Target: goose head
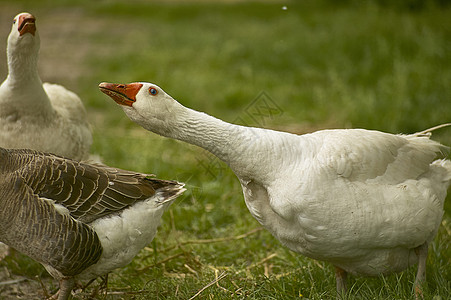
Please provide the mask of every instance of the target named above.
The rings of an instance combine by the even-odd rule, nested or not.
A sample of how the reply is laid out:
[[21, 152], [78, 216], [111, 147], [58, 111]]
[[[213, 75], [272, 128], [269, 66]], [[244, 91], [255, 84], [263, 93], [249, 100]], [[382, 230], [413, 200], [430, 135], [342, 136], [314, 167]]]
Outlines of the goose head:
[[112, 98], [115, 102], [119, 104], [129, 118], [146, 129], [153, 132], [164, 136], [173, 137], [176, 130], [186, 115], [188, 109], [184, 107], [158, 86], [154, 84], [145, 82], [139, 82], [124, 84], [108, 83], [104, 82], [99, 85], [101, 91]]
[[8, 50], [9, 54], [18, 55], [22, 53], [25, 55], [29, 55], [29, 53], [37, 53], [39, 49], [40, 44], [40, 40], [38, 34], [36, 26], [36, 18], [30, 13], [25, 12], [19, 14], [14, 17], [11, 31], [8, 38]]

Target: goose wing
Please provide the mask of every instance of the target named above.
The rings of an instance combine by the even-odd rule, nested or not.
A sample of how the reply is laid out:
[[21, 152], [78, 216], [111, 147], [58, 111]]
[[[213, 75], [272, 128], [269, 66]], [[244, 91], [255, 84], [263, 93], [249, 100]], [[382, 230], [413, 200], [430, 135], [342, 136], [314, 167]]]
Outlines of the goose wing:
[[16, 174], [4, 176], [0, 184], [0, 196], [2, 209], [0, 209], [0, 240], [10, 246], [44, 264], [49, 265], [61, 272], [65, 276], [74, 276], [98, 261], [102, 252], [102, 247], [95, 231], [89, 226], [58, 210], [54, 203], [38, 196], [34, 192], [22, 178]]
[[164, 188], [169, 189], [173, 187], [179, 189], [179, 182], [161, 180], [148, 178], [153, 175], [137, 173], [109, 167], [75, 161], [57, 156], [31, 151], [23, 151], [17, 153], [21, 160], [26, 162], [17, 172], [22, 176], [25, 182], [37, 196], [53, 201], [66, 209], [72, 217], [84, 222], [89, 222], [106, 215], [118, 212], [138, 201], [144, 200], [154, 195], [157, 189]]
[[422, 174], [428, 171], [432, 162], [441, 151], [445, 151], [446, 147], [437, 142], [430, 140], [428, 136], [415, 135], [396, 135], [375, 131], [354, 129], [350, 130], [323, 131], [324, 138], [322, 146], [316, 156], [320, 166], [335, 176], [346, 178], [352, 181], [363, 181], [373, 180], [378, 183], [397, 184], [409, 179], [416, 179]]

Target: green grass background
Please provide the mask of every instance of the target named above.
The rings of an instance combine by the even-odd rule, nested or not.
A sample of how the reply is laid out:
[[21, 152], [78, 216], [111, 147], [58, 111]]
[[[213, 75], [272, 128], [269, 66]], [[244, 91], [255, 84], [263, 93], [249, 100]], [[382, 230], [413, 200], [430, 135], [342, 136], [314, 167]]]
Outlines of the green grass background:
[[[226, 166], [204, 151], [193, 146], [154, 135], [131, 122], [111, 99], [99, 92], [97, 86], [102, 81], [126, 83], [136, 81], [153, 81], [186, 106], [213, 115], [226, 121], [299, 133], [304, 133], [326, 128], [366, 128], [398, 133], [413, 133], [451, 120], [451, 7], [444, 1], [266, 1], [256, 2], [234, 1], [146, 1], [142, 0], [8, 1], [0, 0], [3, 53], [13, 16], [23, 10], [37, 15], [41, 41], [40, 73], [43, 80], [62, 84], [79, 94], [86, 106], [93, 126], [94, 140], [92, 152], [101, 156], [105, 163], [117, 167], [156, 174], [159, 178], [176, 179], [187, 183], [188, 190], [165, 214], [157, 237], [130, 265], [113, 273], [109, 279], [110, 299], [189, 299], [223, 272], [228, 275], [198, 295], [195, 299], [330, 299], [335, 297], [335, 283], [333, 269], [330, 265], [308, 259], [286, 249], [266, 231], [260, 230], [243, 238], [239, 236], [260, 227], [246, 209], [238, 180]], [[438, 235], [430, 249], [428, 265], [428, 288], [424, 299], [451, 299], [451, 202], [449, 198], [445, 205], [446, 211]], [[352, 299], [411, 299], [416, 267], [405, 272], [378, 278], [350, 278]], [[48, 276], [42, 268], [23, 258], [13, 271], [30, 276]], [[275, 110], [273, 115], [257, 116], [262, 93]], [[451, 146], [451, 127], [434, 132], [434, 138]], [[2, 77], [6, 76], [6, 58], [3, 54], [0, 68]], [[227, 238], [236, 239], [200, 242], [205, 239]]]

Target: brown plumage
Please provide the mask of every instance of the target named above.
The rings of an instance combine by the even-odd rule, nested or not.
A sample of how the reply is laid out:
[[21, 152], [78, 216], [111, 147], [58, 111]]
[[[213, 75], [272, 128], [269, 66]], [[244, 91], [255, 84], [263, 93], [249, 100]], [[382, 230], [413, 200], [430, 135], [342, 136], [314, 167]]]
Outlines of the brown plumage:
[[[164, 209], [180, 194], [184, 191], [183, 184], [173, 181], [168, 181], [150, 178], [152, 175], [133, 172], [95, 164], [84, 163], [32, 150], [11, 150], [0, 148], [0, 241], [10, 246], [42, 263], [52, 275], [62, 281], [60, 299], [66, 299], [73, 287], [73, 278], [90, 279], [123, 265], [127, 264], [140, 249], [152, 240]], [[144, 207], [149, 210], [149, 215], [142, 217], [142, 223], [137, 231], [144, 231], [137, 243], [129, 246], [134, 254], [116, 257], [113, 264], [109, 254], [101, 260], [105, 250], [109, 253], [123, 250], [123, 245], [114, 244], [114, 237], [108, 238], [107, 234], [118, 236], [120, 241], [128, 239], [129, 230], [135, 230], [127, 222], [124, 211], [133, 212], [134, 204], [146, 203]], [[105, 221], [120, 219], [125, 229], [124, 233], [102, 233], [111, 229]], [[109, 264], [117, 266], [110, 269]], [[129, 241], [122, 242], [128, 246]], [[104, 240], [98, 236], [105, 236]], [[90, 267], [90, 272], [85, 270]]]

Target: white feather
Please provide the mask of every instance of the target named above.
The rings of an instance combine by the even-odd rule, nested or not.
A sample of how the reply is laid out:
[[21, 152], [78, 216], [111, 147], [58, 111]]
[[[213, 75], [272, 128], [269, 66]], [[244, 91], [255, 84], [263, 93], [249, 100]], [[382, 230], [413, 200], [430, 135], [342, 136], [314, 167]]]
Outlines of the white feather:
[[[251, 214], [282, 243], [291, 249], [312, 258], [327, 261], [351, 273], [367, 275], [378, 275], [402, 270], [418, 260], [414, 248], [432, 240], [438, 229], [443, 213], [443, 206], [451, 176], [451, 163], [447, 160], [435, 160], [447, 148], [429, 139], [430, 130], [412, 135], [397, 135], [361, 129], [335, 130], [325, 130], [303, 135], [297, 135], [270, 130], [233, 125], [183, 106], [154, 84], [141, 82], [142, 86], [132, 106], [122, 106], [128, 117], [150, 131], [197, 145], [211, 152], [228, 164], [238, 177], [241, 183], [246, 204]], [[103, 83], [100, 88], [114, 90], [114, 85]], [[151, 86], [159, 91], [153, 96], [147, 91]]]
[[[7, 50], [8, 68], [9, 74], [0, 87], [0, 142], [0, 146], [7, 148], [27, 148], [52, 153], [79, 160], [88, 158], [90, 147], [92, 143], [92, 136], [86, 112], [82, 102], [76, 94], [59, 85], [46, 83], [42, 84], [38, 71], [37, 65], [40, 42], [38, 31], [33, 36], [30, 32], [19, 36], [18, 22], [14, 22], [8, 40]], [[16, 21], [21, 13], [15, 17]]]

